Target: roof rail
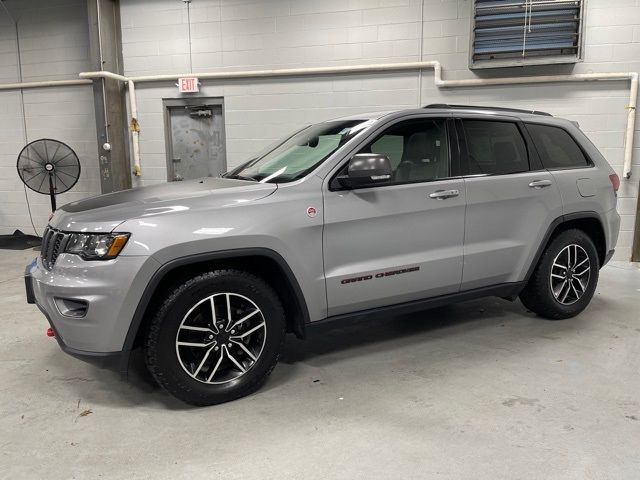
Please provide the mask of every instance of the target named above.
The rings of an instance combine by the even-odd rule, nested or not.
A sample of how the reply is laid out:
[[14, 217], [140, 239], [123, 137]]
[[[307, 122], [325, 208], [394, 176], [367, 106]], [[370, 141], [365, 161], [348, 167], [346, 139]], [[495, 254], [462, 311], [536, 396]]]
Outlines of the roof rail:
[[442, 104], [430, 104], [423, 107], [423, 108], [428, 109], [453, 109], [476, 110], [484, 110], [499, 111], [530, 114], [548, 116], [553, 116], [549, 113], [540, 111], [532, 110], [527, 110], [511, 108], [500, 107], [480, 106], [458, 105]]

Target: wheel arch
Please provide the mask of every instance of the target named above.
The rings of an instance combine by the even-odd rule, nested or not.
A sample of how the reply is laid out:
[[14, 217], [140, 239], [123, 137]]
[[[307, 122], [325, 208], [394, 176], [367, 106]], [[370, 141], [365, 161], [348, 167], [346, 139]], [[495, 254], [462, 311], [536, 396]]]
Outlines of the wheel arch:
[[550, 225], [533, 259], [525, 277], [525, 282], [529, 280], [544, 251], [553, 239], [559, 234], [564, 231], [575, 228], [584, 231], [591, 239], [594, 242], [598, 255], [600, 267], [604, 266], [607, 260], [606, 241], [605, 232], [601, 218], [596, 211], [584, 211], [563, 215], [555, 219]]
[[229, 250], [191, 255], [174, 259], [162, 265], [155, 273], [147, 285], [135, 311], [122, 350], [130, 351], [139, 346], [145, 332], [145, 327], [166, 290], [178, 285], [185, 279], [206, 271], [217, 269], [233, 268], [253, 273], [269, 283], [279, 296], [284, 308], [287, 322], [287, 331], [293, 333], [300, 338], [304, 338], [306, 325], [309, 321], [309, 314], [305, 299], [296, 277], [283, 257], [273, 250], [262, 248], [242, 248], [244, 249]]

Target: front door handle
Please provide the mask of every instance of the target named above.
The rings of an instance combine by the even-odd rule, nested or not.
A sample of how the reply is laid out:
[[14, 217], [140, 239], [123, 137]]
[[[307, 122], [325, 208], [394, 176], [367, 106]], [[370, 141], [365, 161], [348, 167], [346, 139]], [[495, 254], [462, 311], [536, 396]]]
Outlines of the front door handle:
[[530, 182], [528, 186], [531, 188], [535, 188], [538, 189], [546, 187], [552, 185], [552, 182], [549, 180], [532, 180], [534, 181]]
[[459, 190], [438, 190], [428, 195], [430, 198], [434, 199], [443, 200], [445, 199], [459, 196]]

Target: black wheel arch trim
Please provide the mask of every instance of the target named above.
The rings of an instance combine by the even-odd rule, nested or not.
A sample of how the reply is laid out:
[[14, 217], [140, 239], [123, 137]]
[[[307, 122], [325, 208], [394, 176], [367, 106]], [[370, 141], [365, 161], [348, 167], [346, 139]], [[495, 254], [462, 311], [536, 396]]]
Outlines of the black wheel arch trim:
[[[604, 234], [604, 228], [602, 224], [602, 218], [596, 211], [582, 211], [580, 212], [575, 212], [562, 215], [551, 222], [542, 240], [530, 265], [524, 280], [525, 284], [529, 280], [539, 261], [544, 251], [548, 244], [551, 237], [558, 227], [567, 222], [582, 219], [595, 219], [600, 223]], [[607, 261], [601, 262], [601, 268]]]
[[191, 264], [200, 263], [215, 260], [226, 260], [254, 256], [265, 257], [276, 262], [286, 276], [294, 296], [294, 300], [300, 313], [300, 317], [294, 320], [294, 333], [303, 339], [306, 331], [306, 325], [310, 320], [308, 308], [301, 288], [295, 275], [283, 257], [273, 250], [265, 248], [242, 248], [189, 255], [171, 260], [163, 264], [154, 274], [145, 289], [136, 309], [128, 330], [123, 347], [124, 351], [131, 351], [134, 347], [134, 343], [151, 299], [158, 286], [167, 273], [176, 268]]

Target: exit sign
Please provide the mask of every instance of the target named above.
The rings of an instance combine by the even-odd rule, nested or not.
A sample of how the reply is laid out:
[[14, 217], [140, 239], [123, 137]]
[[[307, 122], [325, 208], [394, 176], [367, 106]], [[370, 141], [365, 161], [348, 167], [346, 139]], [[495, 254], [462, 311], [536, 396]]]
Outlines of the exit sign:
[[184, 77], [178, 79], [178, 85], [180, 93], [192, 93], [199, 92], [199, 83], [197, 77]]

